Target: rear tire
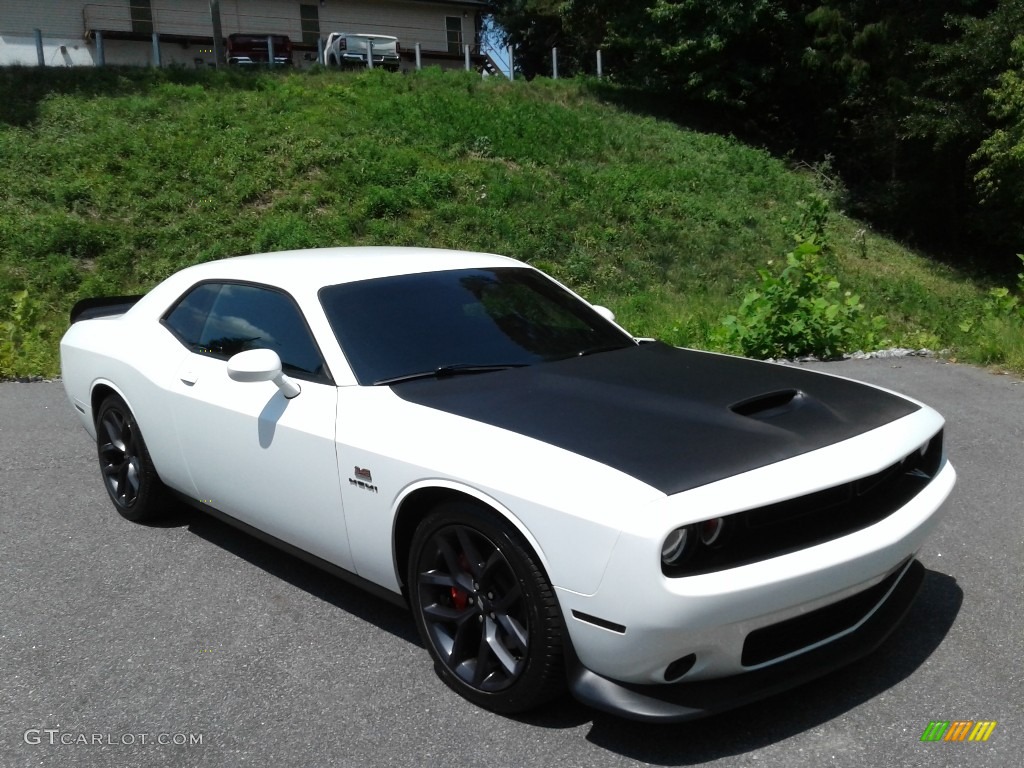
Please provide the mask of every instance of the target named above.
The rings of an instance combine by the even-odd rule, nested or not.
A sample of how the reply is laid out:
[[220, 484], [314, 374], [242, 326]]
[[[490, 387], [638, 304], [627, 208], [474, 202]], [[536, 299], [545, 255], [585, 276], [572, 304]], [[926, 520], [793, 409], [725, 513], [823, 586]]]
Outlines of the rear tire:
[[169, 494], [156, 472], [141, 432], [132, 412], [118, 395], [109, 395], [101, 404], [96, 417], [97, 451], [104, 486], [117, 511], [125, 518], [134, 522], [148, 522], [158, 519], [165, 510]]
[[451, 502], [440, 505], [424, 519], [413, 535], [408, 571], [409, 596], [418, 630], [442, 680], [455, 691], [478, 706], [500, 713], [515, 713], [535, 708], [564, 692], [563, 625], [556, 597], [536, 557], [516, 529], [495, 514], [472, 502]]

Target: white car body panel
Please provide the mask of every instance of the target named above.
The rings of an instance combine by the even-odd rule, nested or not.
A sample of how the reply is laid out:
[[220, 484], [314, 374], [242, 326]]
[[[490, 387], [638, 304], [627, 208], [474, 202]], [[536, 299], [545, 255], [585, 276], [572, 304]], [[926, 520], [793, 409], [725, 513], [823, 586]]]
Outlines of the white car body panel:
[[[65, 387], [85, 428], [92, 437], [96, 436], [91, 400], [93, 391], [100, 385], [105, 385], [120, 395], [136, 415], [147, 438], [148, 449], [160, 468], [161, 478], [169, 485], [186, 493], [194, 491], [187, 468], [182, 460], [176, 422], [166, 418], [165, 390], [153, 383], [162, 379], [164, 367], [177, 367], [190, 355], [173, 336], [161, 328], [123, 321], [119, 318], [105, 318], [72, 325], [62, 341], [62, 376]], [[129, 362], [118, 357], [117, 349], [133, 349], [144, 350]]]
[[335, 446], [335, 425], [322, 415], [334, 412], [339, 393], [335, 386], [302, 381], [301, 395], [289, 401], [272, 382], [242, 384], [229, 379], [222, 361], [193, 354], [185, 365], [191, 385], [180, 379], [170, 385], [167, 415], [180, 425], [203, 424], [203, 431], [179, 430], [180, 448], [194, 484], [194, 498], [268, 534], [345, 569], [353, 570], [347, 538]]
[[[397, 591], [399, 586], [390, 555], [392, 518], [402, 499], [417, 485], [429, 484], [466, 489], [498, 510], [516, 510], [504, 515], [533, 542], [553, 584], [589, 594], [596, 590], [619, 529], [615, 521], [625, 504], [633, 506], [664, 498], [663, 494], [634, 479], [588, 459], [567, 453], [537, 440], [405, 402], [385, 387], [358, 387], [342, 390], [339, 397], [338, 436], [339, 461], [346, 493], [346, 508], [357, 574]], [[370, 468], [377, 491], [367, 493], [343, 479], [355, 466]], [[582, 494], [576, 482], [591, 490]], [[379, 418], [382, 413], [390, 414], [386, 421]], [[570, 486], [564, 478], [575, 478]]]

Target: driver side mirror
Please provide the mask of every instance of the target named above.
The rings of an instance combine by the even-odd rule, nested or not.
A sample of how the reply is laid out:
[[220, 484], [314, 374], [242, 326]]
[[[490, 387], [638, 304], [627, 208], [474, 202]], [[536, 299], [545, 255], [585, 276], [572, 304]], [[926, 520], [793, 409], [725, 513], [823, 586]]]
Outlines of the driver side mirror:
[[227, 361], [227, 374], [232, 380], [245, 383], [251, 382], [272, 381], [281, 391], [287, 399], [292, 399], [302, 392], [299, 383], [282, 373], [282, 363], [277, 353], [269, 349], [253, 349], [237, 353]]

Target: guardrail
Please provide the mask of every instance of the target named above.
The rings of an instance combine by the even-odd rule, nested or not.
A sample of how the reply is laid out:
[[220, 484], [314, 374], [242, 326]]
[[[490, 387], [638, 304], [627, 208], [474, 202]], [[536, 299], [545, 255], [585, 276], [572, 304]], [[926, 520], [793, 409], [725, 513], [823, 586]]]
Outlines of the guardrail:
[[[109, 39], [144, 41], [148, 38], [152, 47], [151, 66], [162, 67], [161, 43], [179, 43], [186, 47], [191, 43], [202, 47], [207, 45], [210, 52], [216, 49], [212, 35], [162, 33], [156, 29], [147, 34], [131, 30], [132, 20], [127, 12], [120, 17], [94, 15], [87, 17], [87, 23], [106, 23], [110, 28], [89, 27], [85, 36], [96, 44], [96, 51], [93, 63], [97, 66], [106, 66], [104, 42]], [[404, 59], [413, 61], [416, 71], [423, 68], [424, 53], [431, 58], [453, 61], [461, 58], [465, 71], [475, 70], [514, 79], [515, 75], [515, 52], [511, 45], [502, 49], [492, 46], [464, 44], [457, 55], [449, 50], [425, 49], [421, 42], [416, 42], [411, 53], [405, 47], [400, 52]], [[295, 51], [316, 51], [316, 63], [325, 66], [325, 39], [318, 36], [315, 45], [292, 42]], [[43, 31], [37, 27], [34, 32], [38, 66], [46, 66]], [[559, 79], [558, 48], [551, 48], [551, 78]], [[601, 49], [594, 52], [596, 75], [600, 80], [604, 75]], [[268, 34], [268, 50], [273, 50], [273, 38]], [[372, 69], [374, 65], [368, 51], [368, 67]], [[86, 6], [86, 11], [97, 6]], [[155, 17], [152, 25], [158, 25]], [[222, 51], [225, 43], [222, 39]]]
[[[149, 42], [151, 46], [150, 66], [163, 67], [162, 44], [180, 44], [184, 49], [194, 45], [208, 53], [226, 49], [226, 37], [221, 40], [221, 46], [214, 45], [214, 39], [206, 29], [206, 34], [184, 34], [180, 26], [171, 28], [179, 30], [173, 33], [161, 32], [158, 28], [142, 33], [138, 24], [133, 25], [131, 17], [99, 16], [94, 13], [86, 23], [105, 23], [111, 28], [87, 27], [85, 34], [86, 40], [95, 44], [95, 51], [91, 62], [96, 66], [107, 66], [106, 43], [113, 40], [141, 43]], [[417, 71], [424, 66], [424, 59], [452, 62], [461, 61], [467, 71], [485, 71], [489, 74], [507, 74], [480, 45], [463, 45], [458, 53], [448, 50], [425, 48], [421, 42], [415, 42], [412, 54], [404, 47], [402, 51], [403, 59], [414, 61]], [[293, 51], [316, 51], [316, 63], [325, 65], [325, 39], [319, 36], [314, 44], [292, 42]], [[34, 35], [38, 67], [47, 66], [43, 29], [35, 28]], [[207, 63], [215, 66], [226, 63], [215, 55], [212, 60], [195, 58], [196, 64]], [[55, 46], [63, 53], [67, 46], [62, 39]], [[268, 35], [268, 50], [274, 50], [273, 35]], [[374, 63], [369, 58], [368, 65], [371, 69]], [[154, 18], [153, 27], [159, 26]]]

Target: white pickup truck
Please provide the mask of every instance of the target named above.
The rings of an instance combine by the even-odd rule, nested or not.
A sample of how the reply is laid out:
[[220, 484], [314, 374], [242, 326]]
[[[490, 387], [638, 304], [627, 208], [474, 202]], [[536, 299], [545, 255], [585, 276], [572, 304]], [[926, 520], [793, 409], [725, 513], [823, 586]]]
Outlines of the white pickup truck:
[[334, 32], [328, 36], [324, 52], [325, 64], [329, 67], [365, 67], [368, 63], [368, 51], [370, 52], [373, 67], [384, 67], [395, 72], [400, 68], [399, 46], [398, 39], [394, 36], [366, 33], [350, 33]]

